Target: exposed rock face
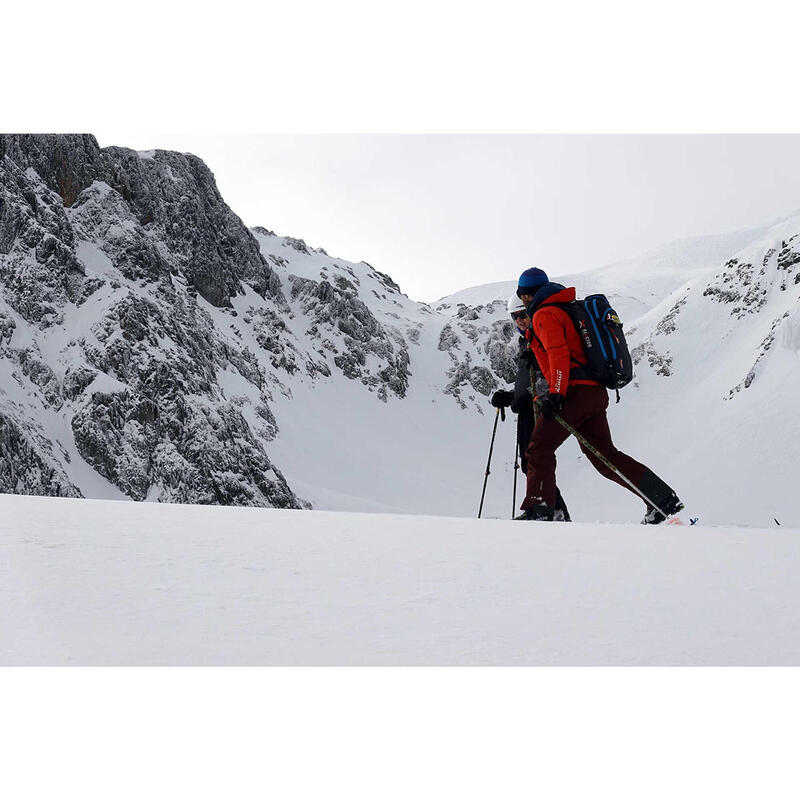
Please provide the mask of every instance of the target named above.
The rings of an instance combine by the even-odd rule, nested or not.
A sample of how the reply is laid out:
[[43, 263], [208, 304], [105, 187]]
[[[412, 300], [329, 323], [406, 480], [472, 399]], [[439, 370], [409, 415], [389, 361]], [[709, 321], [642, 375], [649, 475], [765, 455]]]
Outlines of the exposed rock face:
[[[380, 398], [386, 400], [388, 390], [401, 398], [405, 396], [410, 376], [408, 346], [400, 333], [389, 331], [379, 323], [368, 307], [355, 293], [355, 285], [345, 277], [339, 275], [334, 285], [325, 280], [319, 282], [291, 276], [291, 298], [300, 302], [302, 312], [312, 322], [308, 334], [322, 340], [334, 355], [334, 362], [346, 378], [361, 381], [364, 385], [378, 388]], [[342, 337], [341, 349], [330, 340], [335, 331]]]
[[725, 263], [723, 269], [706, 288], [703, 295], [721, 303], [731, 304], [731, 315], [740, 320], [747, 315], [757, 313], [763, 309], [767, 302], [768, 291], [775, 276], [775, 248], [770, 248], [763, 256], [761, 267], [737, 258], [732, 259]]
[[648, 340], [631, 349], [631, 355], [633, 363], [637, 366], [645, 360], [657, 375], [668, 377], [672, 374], [672, 359], [669, 352], [661, 353], [655, 347], [652, 340]]
[[75, 497], [82, 497], [81, 493], [52, 456], [52, 444], [32, 427], [25, 430], [14, 420], [0, 410], [0, 492], [5, 493]]
[[454, 350], [460, 349], [459, 344], [460, 340], [451, 323], [447, 323], [443, 328], [440, 335], [438, 346], [438, 350], [451, 352]]
[[758, 353], [752, 368], [748, 372], [743, 381], [731, 389], [728, 395], [728, 399], [732, 398], [735, 394], [743, 389], [748, 389], [756, 378], [760, 362], [767, 356], [775, 342], [777, 333], [784, 324], [786, 320], [790, 318], [791, 313], [787, 311], [779, 317], [773, 321], [769, 332], [759, 346]]
[[798, 302], [797, 286], [800, 282], [800, 234], [793, 234], [784, 239], [768, 238], [756, 243], [724, 263], [721, 268], [699, 283], [685, 286], [667, 312], [656, 321], [649, 333], [634, 331], [632, 354], [634, 363], [641, 368], [647, 365], [659, 376], [670, 377], [682, 372], [671, 350], [673, 341], [693, 335], [692, 354], [713, 370], [718, 354], [705, 348], [712, 337], [721, 337], [723, 341], [735, 338], [754, 330], [763, 330], [757, 347], [748, 342], [742, 352], [754, 359], [741, 380], [726, 393], [724, 399], [730, 400], [743, 390], [750, 388], [758, 378], [776, 344], [788, 337], [787, 350], [794, 352], [793, 336], [786, 332], [792, 330]]
[[[222, 200], [210, 170], [196, 156], [165, 151], [142, 155], [120, 147], [100, 148], [93, 136], [21, 135], [0, 137], [0, 159], [16, 174], [2, 177], [4, 187], [17, 182], [17, 191], [28, 200], [31, 212], [44, 231], [37, 241], [37, 262], [43, 264], [51, 258], [64, 269], [81, 269], [69, 255], [75, 241], [64, 210], [93, 201], [95, 208], [85, 209], [83, 215], [97, 237], [126, 252], [120, 270], [152, 280], [168, 275], [171, 269], [181, 274], [211, 305], [228, 306], [245, 281], [261, 295], [279, 293], [272, 270], [261, 256], [253, 236]], [[32, 226], [16, 212], [10, 220], [0, 223], [0, 252], [9, 252], [8, 244], [26, 231], [13, 230], [21, 223], [26, 230]], [[30, 169], [42, 180], [20, 181], [19, 172]], [[103, 218], [108, 226], [121, 223], [121, 229], [101, 230]], [[165, 257], [160, 257], [154, 242], [163, 248]], [[36, 237], [30, 230], [27, 238]]]
[[[486, 306], [482, 305], [473, 308], [461, 303], [456, 307], [454, 318], [442, 328], [439, 338], [438, 349], [449, 354], [452, 364], [447, 374], [448, 381], [443, 392], [453, 396], [461, 408], [467, 408], [470, 402], [482, 414], [485, 410], [485, 399], [503, 383], [513, 383], [516, 376], [517, 328], [505, 315], [502, 300]], [[483, 362], [477, 365], [474, 361], [476, 355]]]
[[[302, 504], [267, 457], [264, 444], [275, 431], [269, 383], [257, 359], [246, 346], [235, 346], [219, 335], [208, 312], [198, 306], [198, 294], [212, 306], [225, 307], [248, 286], [279, 310], [287, 307], [279, 282], [251, 234], [223, 202], [208, 168], [194, 156], [163, 152], [142, 155], [119, 148], [100, 149], [92, 136], [0, 136], [0, 356], [20, 390], [4, 399], [3, 456], [0, 491], [80, 495], [59, 464], [64, 462], [36, 424], [27, 424], [39, 405], [69, 422], [75, 450], [95, 471], [128, 496], [181, 502], [262, 505], [296, 508]], [[247, 423], [234, 395], [226, 396], [218, 378], [229, 373], [251, 389], [259, 425]]]
[[[26, 169], [7, 158], [0, 161], [0, 274], [6, 302], [26, 321], [45, 326], [58, 320], [63, 305], [80, 297], [84, 276], [84, 268], [75, 254], [76, 239], [60, 197], [49, 189], [32, 169]], [[0, 137], [0, 155], [2, 151], [4, 137]]]
[[[102, 346], [96, 348], [83, 339], [78, 342], [86, 362], [100, 373], [118, 382], [119, 391], [86, 391], [86, 402], [71, 420], [75, 441], [81, 456], [100, 473], [134, 499], [144, 499], [152, 487], [157, 487], [160, 499], [179, 502], [270, 505], [293, 508], [295, 501], [284, 481], [264, 481], [262, 476], [275, 471], [240, 411], [219, 391], [218, 372], [233, 371], [259, 394], [267, 381], [249, 350], [232, 350], [215, 336], [209, 316], [179, 292], [165, 287], [165, 304], [130, 295], [112, 306], [91, 331]], [[262, 404], [267, 407], [269, 396], [261, 395]], [[159, 347], [166, 340], [170, 348]]]
[[776, 258], [777, 267], [781, 272], [781, 290], [785, 292], [788, 286], [800, 284], [800, 235], [794, 235], [786, 241], [781, 241], [781, 248]]

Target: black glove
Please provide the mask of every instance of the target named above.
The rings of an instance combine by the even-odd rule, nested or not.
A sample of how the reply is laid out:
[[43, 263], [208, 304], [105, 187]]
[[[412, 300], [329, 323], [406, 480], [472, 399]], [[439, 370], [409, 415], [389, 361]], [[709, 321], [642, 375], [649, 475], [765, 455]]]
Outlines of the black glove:
[[522, 351], [519, 355], [520, 362], [527, 368], [529, 369], [532, 367], [538, 369], [538, 363], [534, 353], [531, 349], [527, 349]]
[[565, 405], [565, 398], [561, 395], [557, 393], [551, 393], [539, 401], [541, 412], [545, 419], [550, 420], [554, 419], [555, 415], [561, 412]]
[[509, 407], [513, 399], [514, 395], [513, 391], [498, 390], [492, 396], [490, 401], [492, 406], [498, 408], [504, 408]]

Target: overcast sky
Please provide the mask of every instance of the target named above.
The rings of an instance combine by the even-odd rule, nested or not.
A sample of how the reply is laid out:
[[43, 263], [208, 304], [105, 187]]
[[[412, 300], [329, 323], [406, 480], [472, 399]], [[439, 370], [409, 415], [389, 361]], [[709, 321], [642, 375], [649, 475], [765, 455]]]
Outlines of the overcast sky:
[[675, 239], [757, 225], [800, 209], [800, 136], [584, 135], [415, 135], [107, 135], [97, 134], [101, 146], [120, 145], [140, 150], [162, 148], [198, 154], [213, 171], [224, 199], [248, 226], [261, 225], [281, 234], [298, 237], [332, 255], [353, 261], [365, 260], [393, 277], [412, 299], [430, 301], [469, 286], [515, 278], [522, 269], [536, 265], [556, 276], [634, 256]]

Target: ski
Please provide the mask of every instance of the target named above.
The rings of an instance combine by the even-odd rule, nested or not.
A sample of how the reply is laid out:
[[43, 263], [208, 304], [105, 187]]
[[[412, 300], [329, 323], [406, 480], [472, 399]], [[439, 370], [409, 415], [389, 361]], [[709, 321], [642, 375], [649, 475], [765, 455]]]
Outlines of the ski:
[[688, 524], [680, 515], [673, 515], [665, 520], [663, 524], [672, 525], [676, 525], [687, 526], [685, 525], [694, 526], [699, 521], [699, 517], [688, 517]]

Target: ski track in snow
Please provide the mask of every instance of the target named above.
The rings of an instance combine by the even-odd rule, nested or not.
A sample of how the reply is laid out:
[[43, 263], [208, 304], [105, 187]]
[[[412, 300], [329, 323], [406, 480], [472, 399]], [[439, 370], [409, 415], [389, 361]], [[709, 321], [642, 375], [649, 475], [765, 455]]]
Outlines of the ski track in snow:
[[792, 665], [800, 663], [800, 530], [590, 524], [520, 523], [496, 520], [135, 503], [0, 495], [0, 665]]

